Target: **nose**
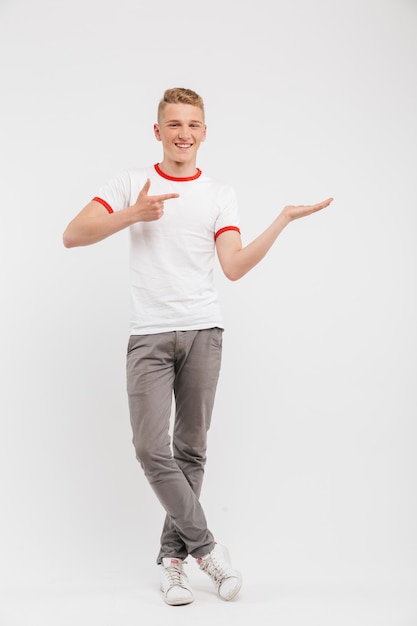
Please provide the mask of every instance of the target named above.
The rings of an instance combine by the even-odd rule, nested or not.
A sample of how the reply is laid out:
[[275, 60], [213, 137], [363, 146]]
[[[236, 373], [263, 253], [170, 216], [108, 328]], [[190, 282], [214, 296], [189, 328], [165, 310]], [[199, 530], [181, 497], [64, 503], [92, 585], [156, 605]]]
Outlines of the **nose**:
[[185, 126], [180, 126], [178, 134], [180, 139], [184, 140], [188, 138], [189, 137], [188, 128]]

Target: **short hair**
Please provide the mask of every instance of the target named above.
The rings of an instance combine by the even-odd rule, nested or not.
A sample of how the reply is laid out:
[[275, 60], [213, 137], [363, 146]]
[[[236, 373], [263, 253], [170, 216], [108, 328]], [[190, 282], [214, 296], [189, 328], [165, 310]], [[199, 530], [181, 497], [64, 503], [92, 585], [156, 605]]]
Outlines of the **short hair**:
[[163, 97], [159, 103], [158, 110], [158, 120], [159, 120], [167, 104], [178, 104], [176, 103], [189, 104], [195, 106], [201, 109], [203, 113], [203, 120], [204, 118], [204, 103], [202, 97], [192, 90], [184, 88], [170, 88], [165, 91]]

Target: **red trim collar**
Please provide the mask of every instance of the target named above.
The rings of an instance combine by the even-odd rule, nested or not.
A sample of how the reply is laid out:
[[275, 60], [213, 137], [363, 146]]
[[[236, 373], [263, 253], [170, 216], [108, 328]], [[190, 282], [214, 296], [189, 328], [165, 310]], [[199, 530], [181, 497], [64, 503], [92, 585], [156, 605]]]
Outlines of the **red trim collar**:
[[194, 175], [190, 177], [178, 178], [180, 177], [173, 177], [166, 174], [161, 170], [158, 163], [153, 166], [154, 167], [157, 173], [164, 178], [172, 181], [183, 182], [195, 180], [201, 176], [202, 172], [198, 167], [197, 169], [197, 173]]

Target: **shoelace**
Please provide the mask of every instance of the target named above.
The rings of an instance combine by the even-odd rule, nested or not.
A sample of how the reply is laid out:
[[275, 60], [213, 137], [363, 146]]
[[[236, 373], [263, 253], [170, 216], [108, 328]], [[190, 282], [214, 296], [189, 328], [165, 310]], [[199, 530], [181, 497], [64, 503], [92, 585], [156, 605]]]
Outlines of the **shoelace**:
[[199, 562], [200, 568], [204, 571], [215, 581], [218, 586], [227, 578], [231, 575], [221, 564], [217, 562], [210, 556], [209, 558], [203, 559]]
[[172, 564], [166, 568], [164, 568], [168, 579], [170, 588], [174, 586], [178, 586], [183, 587], [185, 586], [185, 574], [182, 568], [182, 563], [178, 563]]

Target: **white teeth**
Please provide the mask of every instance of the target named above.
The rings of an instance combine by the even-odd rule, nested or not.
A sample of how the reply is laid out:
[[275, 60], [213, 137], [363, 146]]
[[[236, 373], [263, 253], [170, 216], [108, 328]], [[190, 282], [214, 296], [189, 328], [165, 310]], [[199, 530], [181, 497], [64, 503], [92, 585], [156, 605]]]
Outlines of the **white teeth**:
[[191, 144], [177, 144], [176, 143], [177, 147], [183, 148], [187, 148], [191, 146]]

